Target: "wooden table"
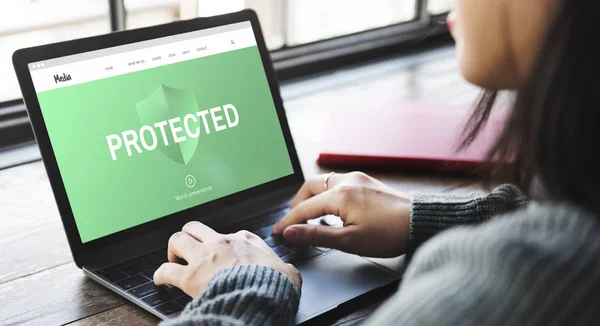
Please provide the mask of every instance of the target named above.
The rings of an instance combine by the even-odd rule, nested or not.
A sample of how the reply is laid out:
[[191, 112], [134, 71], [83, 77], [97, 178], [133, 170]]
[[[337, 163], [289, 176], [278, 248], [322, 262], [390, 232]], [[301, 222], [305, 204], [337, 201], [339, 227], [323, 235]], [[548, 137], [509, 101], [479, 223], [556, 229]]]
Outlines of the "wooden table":
[[[22, 324], [43, 325], [97, 325], [101, 324], [156, 325], [158, 319], [90, 280], [74, 265], [46, 174], [40, 161], [0, 171], [0, 325]], [[372, 103], [383, 103], [393, 99], [424, 100], [446, 103], [471, 103], [477, 90], [463, 81], [457, 73], [453, 48], [444, 48], [417, 55], [390, 59], [286, 85], [282, 89], [289, 121], [305, 176], [328, 172], [316, 166], [315, 160], [329, 110], [346, 106], [367, 99]], [[470, 191], [478, 188], [476, 180], [446, 176], [434, 176], [399, 173], [366, 171], [397, 189], [405, 191]], [[349, 325], [359, 323], [383, 302], [395, 289], [388, 289], [381, 293], [358, 300], [349, 307], [336, 311], [327, 318], [327, 323]]]

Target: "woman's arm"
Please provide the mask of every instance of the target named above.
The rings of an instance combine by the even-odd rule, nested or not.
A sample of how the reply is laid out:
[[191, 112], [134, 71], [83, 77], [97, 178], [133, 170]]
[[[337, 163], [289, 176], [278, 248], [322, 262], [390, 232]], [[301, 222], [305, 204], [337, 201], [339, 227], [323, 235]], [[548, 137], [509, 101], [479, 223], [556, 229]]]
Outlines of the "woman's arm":
[[496, 188], [490, 193], [486, 195], [478, 194], [461, 195], [443, 194], [427, 194], [415, 193], [411, 195], [411, 206], [409, 232], [409, 245], [407, 253], [412, 254], [422, 244], [440, 232], [456, 226], [477, 224], [524, 206], [528, 201], [519, 188], [513, 185], [506, 184]]
[[[302, 187], [292, 203], [292, 209], [273, 229], [274, 234], [282, 234], [289, 241], [302, 245], [329, 247], [356, 254], [372, 257], [395, 257], [406, 253], [411, 254], [424, 242], [439, 232], [454, 226], [479, 223], [499, 214], [524, 205], [526, 201], [522, 193], [517, 187], [510, 185], [501, 186], [488, 195], [474, 194], [459, 196], [448, 194], [415, 194], [411, 196], [391, 188], [364, 173], [354, 172], [346, 174], [322, 175], [309, 179]], [[338, 215], [344, 222], [344, 228], [333, 228], [325, 226], [304, 224], [307, 220], [322, 216], [328, 214]]]
[[[222, 270], [212, 279], [208, 287], [200, 296], [190, 303], [178, 318], [163, 324], [168, 326], [191, 325], [293, 325], [299, 302], [299, 295], [289, 278], [272, 268], [261, 266], [238, 266]], [[441, 265], [435, 275], [428, 275], [428, 260], [447, 255], [431, 249], [440, 247], [437, 240], [415, 261], [405, 276], [403, 290], [380, 311], [371, 323], [375, 325], [396, 324], [398, 306], [407, 307], [402, 317], [415, 324], [439, 318], [431, 310], [441, 309], [431, 305], [444, 305], [448, 295], [456, 299], [461, 298], [452, 291], [467, 291], [480, 273], [492, 273], [488, 270], [478, 270], [460, 260], [486, 255], [482, 250], [485, 246], [475, 245], [472, 252], [465, 254], [456, 251], [457, 259], [453, 267], [448, 269]], [[412, 194], [411, 199], [410, 237], [411, 249], [416, 247], [443, 230], [456, 226], [480, 223], [525, 204], [525, 197], [514, 185], [502, 185], [487, 195], [477, 194], [464, 195]], [[427, 297], [428, 304], [423, 309], [412, 302], [419, 297]], [[478, 236], [481, 241], [494, 241], [496, 234]], [[441, 246], [446, 250], [457, 244], [459, 236], [456, 241]], [[488, 291], [484, 287], [476, 291]], [[411, 304], [399, 303], [409, 300]], [[473, 292], [468, 296], [477, 294]]]
[[196, 326], [209, 325], [295, 325], [295, 318], [299, 303], [299, 295], [294, 286], [286, 276], [271, 268], [263, 266], [250, 266], [246, 265], [225, 269], [218, 273], [212, 280], [209, 286], [198, 298], [194, 299], [176, 319], [162, 323], [163, 326], [175, 326], [192, 325]]
[[[175, 261], [175, 256], [182, 257], [192, 263], [188, 266], [181, 266], [171, 263], [164, 264], [155, 275], [156, 284], [172, 283], [191, 294], [195, 293], [199, 295], [171, 325], [213, 325], [276, 324], [280, 325], [293, 324], [299, 302], [299, 296], [295, 289], [299, 287], [299, 277], [288, 267], [281, 265], [280, 259], [258, 238], [246, 232], [233, 236], [219, 235], [200, 223], [188, 223], [184, 228], [181, 236], [173, 236], [169, 243], [170, 261]], [[362, 204], [362, 210], [368, 218], [351, 224], [359, 231], [364, 229], [367, 239], [373, 239], [375, 232], [389, 233], [390, 239], [408, 238], [409, 218], [414, 248], [436, 233], [453, 226], [480, 222], [525, 203], [522, 194], [513, 186], [501, 186], [488, 195], [448, 196], [414, 194], [411, 201], [375, 182], [360, 174], [353, 176], [355, 182], [362, 183], [362, 187], [342, 187], [336, 194], [339, 204]], [[261, 265], [266, 256], [266, 266], [276, 266], [275, 270], [265, 266], [236, 266], [214, 273], [223, 268], [207, 262], [199, 264], [195, 262], [213, 254], [226, 257], [244, 252], [253, 257], [237, 257], [236, 262], [248, 261]], [[382, 213], [372, 207], [371, 202], [391, 205], [378, 205], [384, 208], [389, 220], [381, 225], [384, 229], [378, 229], [378, 223], [382, 221]], [[231, 244], [248, 245], [247, 241], [241, 239], [251, 240], [252, 250], [231, 251]], [[342, 243], [350, 238], [332, 232], [330, 239]], [[399, 225], [395, 228], [389, 228], [390, 224], [403, 222], [405, 226]], [[232, 240], [230, 245], [222, 246], [225, 239]], [[406, 217], [394, 215], [405, 210]], [[202, 239], [202, 243], [195, 243], [193, 238]], [[225, 266], [229, 259], [219, 260]], [[351, 212], [361, 212], [347, 207]], [[190, 279], [189, 275], [198, 275]], [[206, 291], [202, 284], [207, 284]]]

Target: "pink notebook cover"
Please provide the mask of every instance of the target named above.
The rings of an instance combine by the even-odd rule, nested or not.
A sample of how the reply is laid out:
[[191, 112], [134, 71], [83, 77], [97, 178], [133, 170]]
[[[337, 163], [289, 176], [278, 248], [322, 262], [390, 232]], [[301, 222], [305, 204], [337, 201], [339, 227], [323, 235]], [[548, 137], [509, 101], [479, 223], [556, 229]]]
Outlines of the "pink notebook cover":
[[505, 110], [495, 111], [477, 140], [465, 150], [457, 152], [462, 130], [471, 112], [471, 107], [417, 102], [393, 102], [372, 107], [364, 106], [335, 110], [331, 115], [325, 129], [325, 135], [317, 163], [323, 166], [336, 166], [428, 171], [474, 174], [485, 160], [487, 152], [494, 143], [503, 126], [506, 117]]

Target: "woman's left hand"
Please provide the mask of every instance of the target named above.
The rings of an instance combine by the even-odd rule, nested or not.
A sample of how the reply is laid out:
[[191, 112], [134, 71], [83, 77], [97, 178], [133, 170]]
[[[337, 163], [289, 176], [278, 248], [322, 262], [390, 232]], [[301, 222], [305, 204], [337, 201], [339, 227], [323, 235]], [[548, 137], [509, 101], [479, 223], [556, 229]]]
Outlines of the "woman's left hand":
[[[154, 275], [154, 281], [156, 285], [170, 284], [179, 288], [192, 297], [197, 297], [204, 291], [214, 276], [223, 269], [240, 265], [261, 265], [270, 267], [286, 275], [300, 292], [302, 281], [299, 272], [293, 265], [284, 263], [261, 238], [247, 231], [241, 231], [229, 235], [220, 234], [200, 222], [188, 222], [181, 231], [172, 235], [168, 244], [168, 262], [161, 265]], [[187, 265], [177, 263], [181, 259], [185, 260]]]

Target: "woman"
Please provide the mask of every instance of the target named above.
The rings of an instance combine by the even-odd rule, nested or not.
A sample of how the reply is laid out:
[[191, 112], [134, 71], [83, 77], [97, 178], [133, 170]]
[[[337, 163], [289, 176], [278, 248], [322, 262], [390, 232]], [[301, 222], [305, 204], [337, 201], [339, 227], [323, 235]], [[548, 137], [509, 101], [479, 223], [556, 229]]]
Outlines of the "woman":
[[[513, 185], [501, 186], [486, 196], [404, 195], [361, 173], [330, 175], [323, 186], [324, 176], [307, 181], [293, 201], [293, 209], [273, 230], [294, 243], [327, 246], [362, 255], [388, 257], [407, 253], [413, 256], [398, 292], [367, 321], [367, 325], [540, 324], [589, 324], [600, 319], [600, 169], [597, 158], [600, 130], [596, 125], [600, 122], [600, 31], [595, 18], [600, 12], [600, 0], [457, 0], [456, 13], [448, 21], [456, 41], [461, 72], [468, 81], [489, 90], [515, 90], [517, 94], [511, 118], [489, 158], [513, 162], [510, 172], [511, 182], [527, 190], [527, 198]], [[292, 324], [298, 307], [301, 278], [294, 266], [285, 264], [257, 237], [246, 232], [222, 236], [197, 221], [188, 224], [169, 240], [169, 261], [155, 273], [156, 284], [171, 283], [196, 298], [171, 325], [222, 324]], [[466, 130], [465, 143], [472, 141], [489, 114], [495, 95], [488, 91], [483, 97]], [[337, 214], [345, 221], [345, 228], [339, 229], [300, 224], [307, 220], [325, 214]], [[178, 256], [190, 263], [185, 266], [175, 263]]]

